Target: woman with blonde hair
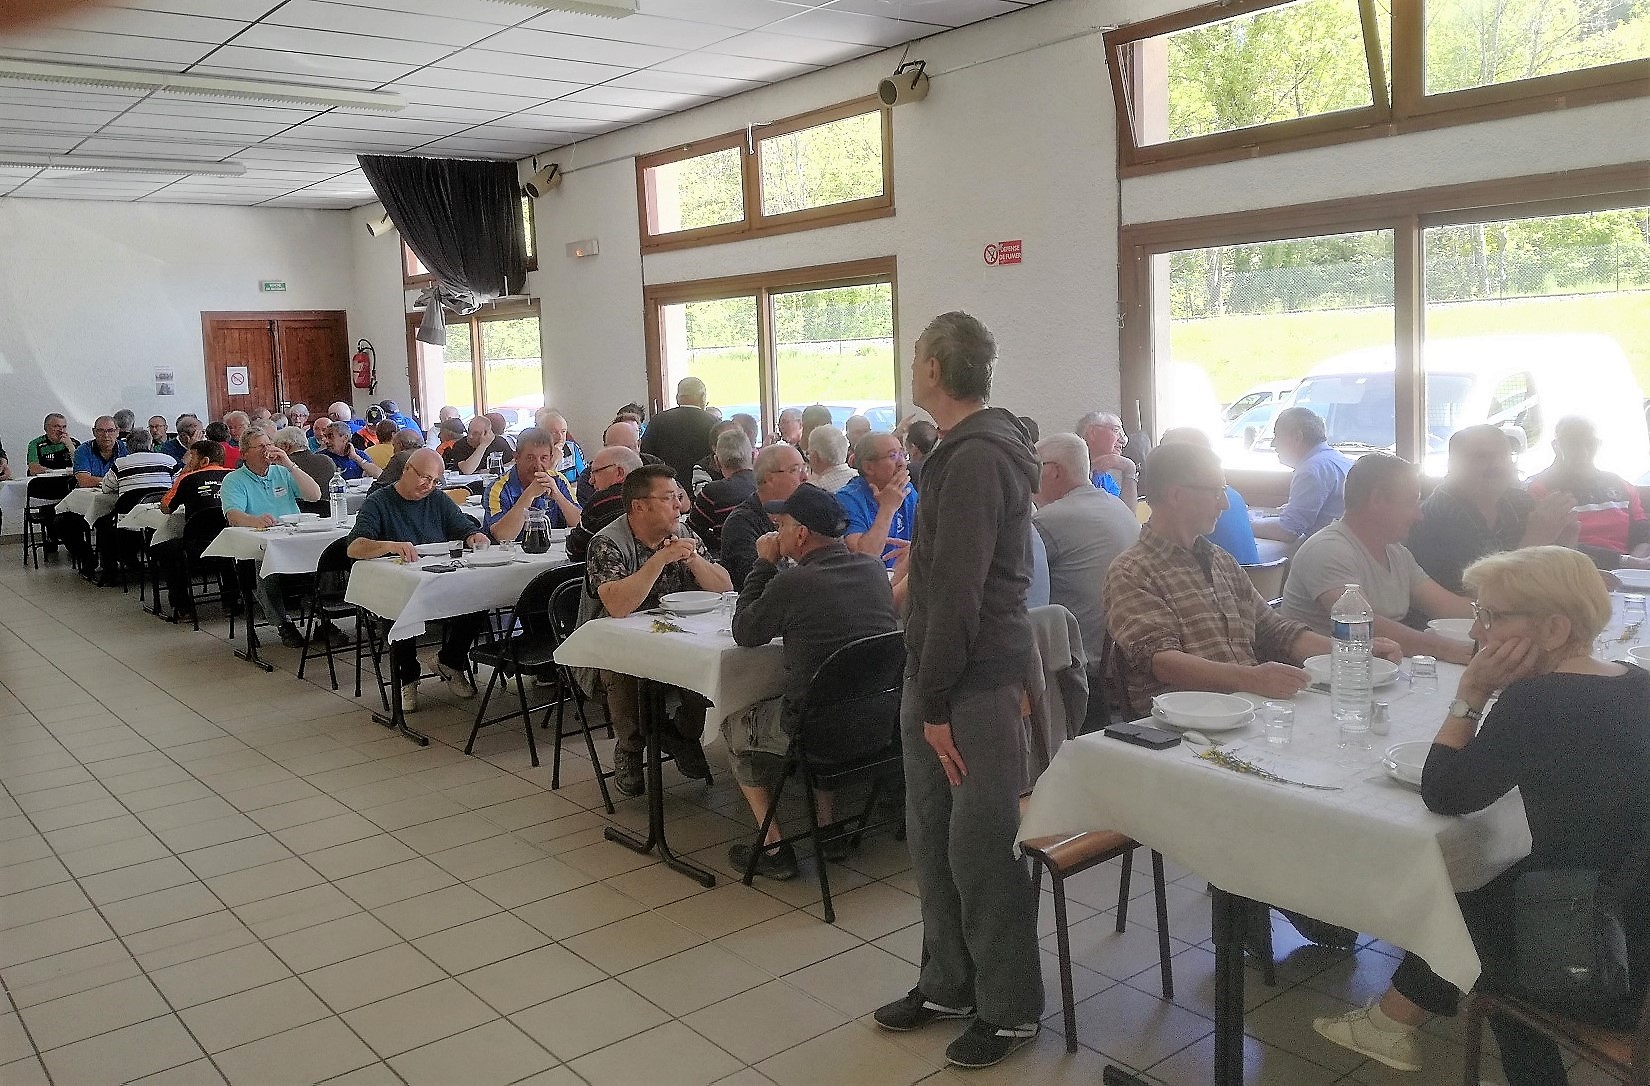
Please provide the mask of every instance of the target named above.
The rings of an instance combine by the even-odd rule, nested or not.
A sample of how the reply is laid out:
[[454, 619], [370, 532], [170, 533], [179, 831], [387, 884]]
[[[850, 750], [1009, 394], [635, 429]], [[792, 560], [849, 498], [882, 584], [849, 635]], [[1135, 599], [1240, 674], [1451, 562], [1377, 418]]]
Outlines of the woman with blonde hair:
[[[1459, 816], [1484, 809], [1516, 787], [1520, 790], [1533, 843], [1529, 856], [1481, 888], [1457, 896], [1483, 966], [1478, 987], [1520, 994], [1514, 985], [1513, 886], [1523, 872], [1567, 868], [1595, 870], [1609, 876], [1650, 843], [1650, 671], [1594, 658], [1591, 645], [1609, 621], [1611, 606], [1602, 578], [1588, 557], [1563, 547], [1545, 546], [1500, 553], [1481, 559], [1465, 570], [1464, 585], [1475, 598], [1473, 636], [1480, 647], [1460, 678], [1456, 699], [1435, 738], [1422, 775], [1422, 796], [1429, 810]], [[1420, 1070], [1415, 1031], [1429, 1014], [1454, 1015], [1460, 993], [1413, 954], [1405, 954], [1384, 996], [1363, 1010], [1315, 1020], [1314, 1026], [1325, 1038], [1399, 1070]], [[1636, 1019], [1650, 976], [1650, 881], [1641, 871], [1633, 887], [1622, 887], [1631, 994], [1615, 1004], [1549, 1004], [1558, 1013], [1612, 1028], [1629, 1028]], [[1520, 1023], [1492, 1016], [1508, 1086], [1561, 1086], [1568, 1080], [1558, 1046]]]

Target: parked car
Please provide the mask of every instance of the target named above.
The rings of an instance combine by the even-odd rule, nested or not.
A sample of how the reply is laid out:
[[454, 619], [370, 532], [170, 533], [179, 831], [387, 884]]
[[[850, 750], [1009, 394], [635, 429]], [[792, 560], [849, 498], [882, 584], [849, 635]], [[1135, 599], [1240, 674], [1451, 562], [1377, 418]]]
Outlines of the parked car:
[[1271, 404], [1275, 410], [1287, 405], [1298, 383], [1298, 379], [1263, 383], [1252, 386], [1224, 409], [1224, 418], [1229, 422], [1234, 421], [1256, 408]]

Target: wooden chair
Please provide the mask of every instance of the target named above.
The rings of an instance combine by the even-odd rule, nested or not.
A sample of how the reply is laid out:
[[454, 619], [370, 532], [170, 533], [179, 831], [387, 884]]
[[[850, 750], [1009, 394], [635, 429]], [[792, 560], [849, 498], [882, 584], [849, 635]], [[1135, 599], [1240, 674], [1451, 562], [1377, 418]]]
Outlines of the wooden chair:
[[1290, 559], [1286, 556], [1270, 561], [1241, 567], [1261, 596], [1269, 601], [1281, 597]]
[[[1133, 854], [1139, 843], [1119, 833], [1108, 831], [1090, 831], [1082, 833], [1036, 838], [1021, 842], [1023, 850], [1040, 871], [1048, 871], [1053, 889], [1064, 1030], [1067, 1052], [1076, 1052], [1077, 1046], [1068, 916], [1064, 880], [1110, 860], [1121, 859], [1116, 929], [1121, 934], [1126, 928]], [[1174, 998], [1163, 856], [1152, 849], [1153, 880], [1158, 929], [1160, 980], [1164, 1000]], [[1021, 798], [1022, 813], [1029, 798], [1029, 793]]]
[[1650, 1086], [1650, 991], [1647, 991], [1636, 1026], [1632, 1031], [1610, 1029], [1584, 1024], [1512, 997], [1484, 992], [1474, 994], [1469, 1002], [1466, 1026], [1464, 1071], [1463, 1080], [1468, 1086], [1478, 1086], [1483, 1026], [1490, 1015], [1500, 1015], [1517, 1021], [1551, 1039], [1629, 1086]]
[[461, 508], [463, 508], [471, 495], [471, 493], [467, 488], [461, 487], [445, 488], [443, 492]]

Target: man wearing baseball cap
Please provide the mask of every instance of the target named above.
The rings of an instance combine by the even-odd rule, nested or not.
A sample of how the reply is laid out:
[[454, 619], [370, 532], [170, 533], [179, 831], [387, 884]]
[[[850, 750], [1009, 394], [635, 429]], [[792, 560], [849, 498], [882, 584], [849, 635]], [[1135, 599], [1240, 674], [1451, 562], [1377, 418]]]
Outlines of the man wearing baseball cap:
[[[848, 527], [847, 515], [835, 497], [826, 490], [804, 482], [786, 499], [764, 503], [764, 510], [775, 518], [778, 530], [756, 539], [757, 559], [744, 582], [731, 626], [736, 643], [751, 648], [782, 637], [786, 669], [785, 693], [724, 720], [722, 727], [734, 774], [759, 826], [767, 815], [796, 724], [795, 715], [819, 666], [833, 653], [850, 642], [896, 629], [894, 604], [886, 571], [878, 558], [850, 551], [842, 538]], [[782, 844], [777, 818], [770, 827], [755, 871], [772, 879], [789, 879], [797, 873], [796, 855], [789, 844]], [[753, 844], [741, 843], [729, 847], [730, 864], [742, 871], [749, 862]], [[846, 839], [821, 842], [826, 858], [841, 859], [847, 851]], [[818, 793], [820, 824], [832, 821], [831, 793]], [[794, 563], [781, 571], [782, 558]]]

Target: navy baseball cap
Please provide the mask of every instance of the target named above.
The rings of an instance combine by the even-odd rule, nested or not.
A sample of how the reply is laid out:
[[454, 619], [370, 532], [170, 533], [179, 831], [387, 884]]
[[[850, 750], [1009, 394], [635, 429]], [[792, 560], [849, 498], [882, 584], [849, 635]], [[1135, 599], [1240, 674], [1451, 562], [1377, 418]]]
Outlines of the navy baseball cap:
[[845, 534], [848, 524], [847, 515], [834, 495], [814, 484], [802, 483], [788, 499], [763, 503], [763, 508], [767, 513], [788, 515], [813, 532], [838, 539]]

